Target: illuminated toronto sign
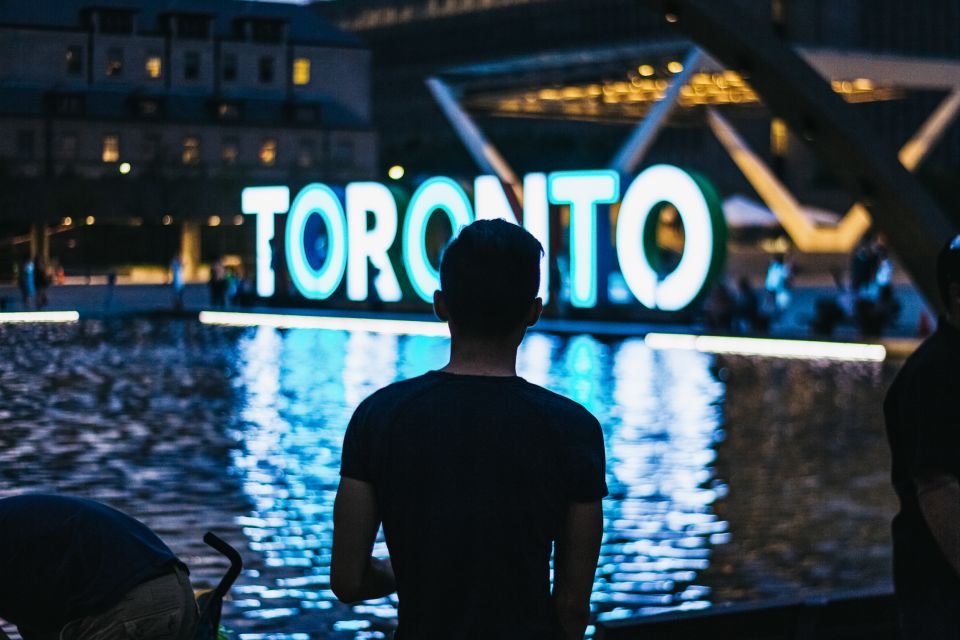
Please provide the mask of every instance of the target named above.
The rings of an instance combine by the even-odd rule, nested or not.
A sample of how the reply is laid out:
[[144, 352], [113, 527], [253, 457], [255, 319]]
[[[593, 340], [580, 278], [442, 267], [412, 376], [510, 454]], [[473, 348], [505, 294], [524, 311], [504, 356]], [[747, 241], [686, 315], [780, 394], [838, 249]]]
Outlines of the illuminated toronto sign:
[[[398, 303], [404, 296], [394, 266], [388, 254], [399, 240], [402, 244], [402, 268], [416, 296], [428, 303], [439, 286], [439, 274], [427, 251], [427, 226], [434, 213], [443, 212], [454, 234], [476, 219], [504, 219], [519, 225], [511, 200], [497, 176], [476, 177], [472, 202], [460, 184], [449, 178], [435, 177], [423, 182], [412, 195], [401, 219], [395, 195], [387, 186], [372, 181], [347, 184], [342, 200], [331, 187], [317, 182], [306, 186], [291, 200], [290, 189], [280, 186], [248, 187], [242, 192], [242, 212], [256, 217], [257, 293], [263, 297], [273, 296], [276, 289], [276, 216], [286, 214], [282, 243], [288, 272], [295, 289], [308, 300], [325, 300], [334, 294], [346, 278], [346, 297], [358, 303], [369, 299], [371, 281], [380, 300]], [[547, 302], [551, 275], [550, 204], [569, 209], [568, 274], [570, 305], [580, 308], [596, 307], [601, 280], [598, 267], [598, 216], [607, 214], [605, 207], [619, 203], [614, 248], [626, 287], [645, 308], [679, 312], [693, 303], [720, 272], [725, 255], [726, 230], [720, 203], [712, 187], [702, 178], [666, 164], [647, 168], [630, 183], [621, 199], [621, 176], [610, 170], [532, 173], [523, 178], [522, 225], [543, 244], [545, 254], [541, 269], [541, 297]], [[661, 209], [672, 204], [683, 227], [683, 247], [677, 264], [666, 271], [658, 258], [657, 231]]]

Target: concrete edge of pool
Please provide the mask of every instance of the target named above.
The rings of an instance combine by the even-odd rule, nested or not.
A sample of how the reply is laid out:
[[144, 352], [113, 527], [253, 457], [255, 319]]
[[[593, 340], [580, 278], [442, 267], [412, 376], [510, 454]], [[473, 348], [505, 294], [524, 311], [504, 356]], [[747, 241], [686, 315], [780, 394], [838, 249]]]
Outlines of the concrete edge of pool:
[[[899, 359], [907, 357], [920, 343], [919, 339], [903, 338], [882, 339], [875, 343], [816, 340], [804, 338], [728, 336], [684, 333], [683, 327], [654, 327], [637, 323], [576, 320], [543, 319], [537, 326], [538, 331], [562, 334], [589, 334], [607, 337], [644, 337], [645, 343], [653, 349], [669, 349], [690, 350], [706, 353], [782, 358], [849, 361], [882, 362], [889, 357]], [[445, 324], [432, 319], [427, 315], [396, 314], [374, 317], [345, 313], [244, 312], [200, 310], [180, 313], [152, 312], [119, 315], [196, 318], [203, 324], [235, 326], [263, 326], [279, 328], [301, 328], [362, 331], [385, 334], [448, 337], [449, 333]], [[103, 314], [82, 314], [75, 310], [58, 311], [0, 312], [0, 323], [70, 323], [89, 317], [103, 317]]]

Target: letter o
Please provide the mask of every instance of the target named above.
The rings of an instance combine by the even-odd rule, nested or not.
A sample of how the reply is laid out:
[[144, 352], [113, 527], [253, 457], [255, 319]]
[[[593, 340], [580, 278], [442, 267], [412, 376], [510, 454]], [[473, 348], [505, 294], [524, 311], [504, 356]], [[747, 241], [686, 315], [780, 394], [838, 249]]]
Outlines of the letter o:
[[[330, 297], [340, 285], [346, 267], [347, 245], [345, 212], [335, 193], [326, 185], [315, 183], [303, 188], [294, 200], [287, 219], [285, 240], [287, 262], [291, 279], [300, 293], [308, 299], [325, 299]], [[304, 241], [304, 234], [308, 218], [314, 214], [319, 215], [326, 226], [328, 238], [328, 252], [323, 266], [317, 270], [308, 262]]]
[[[654, 165], [638, 175], [626, 192], [621, 204], [616, 233], [617, 254], [621, 270], [628, 287], [636, 298], [646, 307], [666, 311], [678, 311], [687, 307], [698, 297], [719, 267], [723, 258], [723, 218], [714, 194], [705, 192], [703, 186], [690, 174], [672, 165]], [[644, 246], [643, 235], [650, 215], [660, 203], [671, 203], [678, 212], [685, 229], [684, 249], [679, 265], [661, 281], [651, 265]]]
[[473, 214], [469, 199], [459, 185], [450, 178], [438, 177], [426, 181], [418, 188], [411, 198], [405, 217], [403, 239], [403, 259], [411, 283], [418, 296], [426, 302], [431, 302], [435, 291], [439, 288], [439, 272], [433, 268], [426, 253], [425, 234], [430, 215], [437, 209], [443, 210], [449, 219], [454, 237], [463, 226], [472, 223]]

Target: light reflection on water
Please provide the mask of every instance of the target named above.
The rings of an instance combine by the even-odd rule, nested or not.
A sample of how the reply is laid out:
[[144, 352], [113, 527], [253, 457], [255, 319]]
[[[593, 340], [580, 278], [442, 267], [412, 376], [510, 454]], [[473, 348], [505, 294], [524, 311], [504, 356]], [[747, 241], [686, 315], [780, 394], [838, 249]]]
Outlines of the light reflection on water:
[[[218, 529], [243, 551], [247, 566], [224, 616], [244, 640], [272, 637], [387, 637], [396, 615], [394, 597], [350, 607], [338, 603], [329, 589], [332, 503], [337, 486], [341, 439], [354, 406], [377, 388], [445, 364], [446, 339], [308, 330], [226, 329], [183, 323], [135, 323], [107, 327], [98, 322], [57, 329], [19, 328], [0, 332], [0, 407], [0, 496], [27, 490], [59, 490], [98, 498], [130, 511], [154, 527], [194, 569], [195, 583], [210, 584], [223, 567], [198, 541], [206, 528]], [[534, 333], [525, 340], [518, 359], [519, 375], [577, 400], [598, 416], [605, 430], [610, 496], [605, 505], [606, 529], [592, 605], [601, 618], [708, 606], [712, 601], [788, 595], [806, 588], [876, 586], [888, 582], [884, 541], [889, 504], [884, 477], [876, 475], [884, 454], [868, 424], [876, 418], [878, 368], [730, 358], [721, 370], [715, 357], [693, 352], [650, 351], [638, 338], [608, 344], [587, 336], [566, 338]], [[790, 468], [782, 471], [795, 484], [793, 520], [777, 513], [776, 450], [782, 448]], [[834, 516], [839, 509], [853, 523], [861, 544], [844, 529], [832, 543], [818, 538], [809, 525]], [[824, 495], [840, 500], [850, 486], [854, 502], [819, 508]], [[833, 414], [830, 434], [822, 422], [825, 404]], [[34, 339], [48, 345], [40, 350], [28, 348]], [[811, 390], [811, 370], [820, 380]], [[816, 569], [827, 562], [838, 571]], [[387, 553], [381, 539], [375, 552]]]

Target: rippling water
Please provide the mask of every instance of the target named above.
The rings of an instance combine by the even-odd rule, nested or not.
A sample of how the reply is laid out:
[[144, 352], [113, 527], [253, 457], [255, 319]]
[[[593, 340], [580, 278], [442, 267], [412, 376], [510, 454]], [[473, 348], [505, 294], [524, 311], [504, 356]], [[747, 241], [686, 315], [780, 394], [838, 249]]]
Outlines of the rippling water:
[[[213, 585], [226, 565], [200, 542], [203, 531], [214, 529], [242, 551], [247, 566], [224, 610], [225, 621], [244, 640], [273, 637], [383, 638], [395, 622], [395, 599], [386, 599], [350, 607], [338, 603], [328, 587], [333, 501], [337, 484], [341, 439], [353, 407], [376, 388], [445, 364], [447, 344], [443, 339], [310, 330], [230, 329], [187, 322], [131, 320], [56, 326], [0, 326], [0, 497], [31, 491], [56, 491], [100, 499], [129, 512], [151, 525], [192, 568], [195, 586]], [[592, 603], [599, 617], [707, 607], [716, 602], [790, 596], [822, 590], [889, 586], [888, 521], [894, 509], [879, 402], [893, 371], [880, 365], [829, 364], [649, 350], [639, 338], [605, 343], [588, 336], [564, 338], [534, 333], [525, 340], [519, 357], [519, 375], [579, 401], [599, 417], [606, 435], [610, 497], [606, 502], [606, 531]]]

